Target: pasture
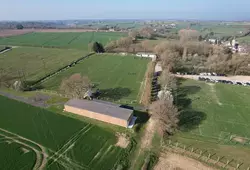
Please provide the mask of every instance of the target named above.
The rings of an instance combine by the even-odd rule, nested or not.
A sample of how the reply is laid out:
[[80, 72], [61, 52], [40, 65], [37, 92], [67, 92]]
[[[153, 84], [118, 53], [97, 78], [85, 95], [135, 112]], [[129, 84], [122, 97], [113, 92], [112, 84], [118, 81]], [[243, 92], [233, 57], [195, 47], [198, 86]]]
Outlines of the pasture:
[[33, 32], [35, 33], [30, 33], [28, 34], [9, 37], [4, 38], [0, 38], [0, 45], [5, 45], [26, 46], [48, 47], [61, 48], [71, 48], [84, 50], [88, 51], [88, 45], [89, 43], [97, 41], [103, 44], [104, 46], [110, 41], [119, 39], [121, 37], [126, 35], [125, 33], [111, 32], [50, 32], [52, 33], [46, 32]]
[[94, 125], [61, 115], [42, 109], [38, 108], [0, 96], [0, 100], [1, 104], [0, 109], [0, 146], [1, 150], [6, 152], [1, 152], [0, 161], [6, 163], [0, 165], [1, 169], [40, 169], [44, 168], [53, 170], [74, 169], [96, 169], [111, 170], [118, 162], [126, 150], [116, 146], [115, 145], [117, 141], [114, 132], [102, 129]]
[[239, 43], [250, 44], [250, 35], [247, 36], [238, 38], [237, 37], [237, 41], [241, 42]]
[[17, 78], [21, 76], [28, 81], [35, 81], [44, 76], [78, 59], [87, 54], [86, 52], [78, 50], [70, 49], [50, 49], [46, 48], [26, 47], [20, 47], [18, 48], [13, 48], [12, 50], [2, 54], [0, 54], [0, 64], [1, 62], [0, 68], [4, 70], [9, 74]]
[[45, 89], [54, 90], [58, 90], [62, 80], [72, 75], [72, 74], [79, 73], [85, 76], [88, 76], [91, 81], [95, 86], [95, 88], [100, 89], [101, 93], [101, 98], [108, 100], [117, 101], [121, 100], [132, 101], [138, 101], [139, 97], [138, 93], [143, 81], [143, 80], [147, 66], [147, 63], [151, 60], [145, 59], [140, 59], [136, 57], [132, 56], [123, 56], [115, 54], [97, 54], [85, 59], [78, 64], [71, 68], [66, 71], [60, 73], [56, 76], [44, 82], [42, 85]]
[[203, 82], [199, 82], [194, 80], [182, 80], [179, 88], [176, 102], [180, 110], [180, 131], [175, 138], [179, 141], [187, 145], [192, 145], [195, 147], [199, 147], [208, 150], [213, 153], [224, 156], [247, 163], [249, 163], [249, 158], [245, 157], [246, 153], [250, 155], [250, 133], [249, 129], [250, 125], [250, 108], [249, 103], [250, 89], [249, 87], [220, 84], [211, 84]]

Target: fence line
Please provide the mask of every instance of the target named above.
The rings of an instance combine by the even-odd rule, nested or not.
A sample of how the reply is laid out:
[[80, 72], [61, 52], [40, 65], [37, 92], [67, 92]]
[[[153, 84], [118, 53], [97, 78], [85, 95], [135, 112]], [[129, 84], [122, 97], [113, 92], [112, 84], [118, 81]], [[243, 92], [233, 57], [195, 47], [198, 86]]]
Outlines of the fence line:
[[69, 64], [64, 66], [49, 74], [41, 78], [35, 82], [31, 85], [33, 87], [37, 85], [46, 81], [56, 75], [62, 72], [63, 71], [65, 71], [70, 68], [74, 66], [80, 62], [81, 61], [90, 56], [94, 54], [95, 53], [91, 53], [87, 55], [80, 58], [75, 61], [74, 61]]
[[[243, 164], [248, 166], [247, 170], [250, 170], [250, 165], [248, 165], [243, 162], [238, 161], [235, 159], [228, 159], [224, 156], [220, 156], [215, 152], [216, 153], [211, 153], [207, 150], [201, 150], [198, 148], [194, 147], [191, 145], [185, 145], [179, 142], [175, 142], [171, 140], [166, 141], [168, 142], [163, 142], [161, 143], [161, 147], [167, 149], [177, 149], [173, 152], [184, 154], [207, 163], [214, 164], [212, 165], [218, 166], [222, 168], [233, 169], [243, 169], [241, 168]], [[222, 162], [222, 160], [227, 160], [224, 162]], [[177, 151], [178, 149], [182, 151]], [[216, 160], [215, 158], [216, 155]]]
[[[98, 99], [107, 101], [111, 102], [115, 102], [127, 104], [133, 104], [137, 103], [137, 100], [126, 100], [122, 99], [116, 100], [109, 98], [104, 97], [100, 97], [96, 99]], [[37, 90], [35, 91], [47, 93], [54, 95], [60, 96], [61, 97], [70, 98], [70, 96], [63, 94], [60, 93], [56, 91], [47, 90], [43, 89], [39, 89], [41, 90]]]

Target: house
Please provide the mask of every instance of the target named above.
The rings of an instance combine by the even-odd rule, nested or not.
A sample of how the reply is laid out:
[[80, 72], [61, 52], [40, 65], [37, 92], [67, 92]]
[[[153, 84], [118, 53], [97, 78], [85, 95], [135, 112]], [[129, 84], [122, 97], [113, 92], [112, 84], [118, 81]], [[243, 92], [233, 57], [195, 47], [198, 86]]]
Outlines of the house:
[[64, 106], [64, 111], [73, 113], [78, 115], [83, 116], [101, 121], [108, 123], [109, 123], [127, 128], [131, 123], [129, 122], [133, 121], [133, 110], [120, 107], [121, 106], [112, 103], [99, 101], [98, 100], [94, 100], [88, 101], [90, 100], [70, 99]]
[[157, 55], [152, 53], [137, 53], [136, 56], [138, 57], [147, 58], [151, 58], [152, 60], [156, 60], [157, 59]]

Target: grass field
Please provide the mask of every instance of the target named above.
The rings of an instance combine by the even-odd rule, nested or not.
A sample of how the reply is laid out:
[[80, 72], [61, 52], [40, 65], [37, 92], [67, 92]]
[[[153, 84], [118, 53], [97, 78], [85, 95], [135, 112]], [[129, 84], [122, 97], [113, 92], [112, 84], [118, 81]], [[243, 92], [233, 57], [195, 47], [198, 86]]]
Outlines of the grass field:
[[203, 148], [203, 150], [208, 150], [213, 153], [235, 159], [243, 162], [249, 166], [249, 158], [246, 158], [246, 154], [250, 154], [250, 133], [249, 129], [250, 125], [250, 108], [249, 104], [250, 102], [250, 88], [248, 87], [219, 84], [209, 84], [192, 80], [186, 80], [181, 82], [181, 84], [177, 98], [177, 104], [181, 110], [181, 132], [176, 137], [180, 142], [197, 147]]
[[244, 36], [246, 37], [237, 38], [237, 42], [238, 40], [241, 44], [242, 43], [250, 44], [250, 36]]
[[17, 48], [14, 48], [10, 51], [2, 54], [0, 54], [0, 64], [1, 62], [0, 68], [4, 69], [10, 74], [17, 77], [24, 74], [27, 81], [34, 81], [46, 75], [47, 74], [57, 70], [58, 69], [87, 54], [86, 52], [78, 50], [70, 49], [50, 49], [46, 48], [26, 47], [21, 47]]
[[104, 169], [108, 170], [112, 169], [122, 156], [125, 150], [114, 145], [116, 142], [116, 138], [113, 132], [102, 129], [97, 126], [51, 112], [22, 103], [0, 96], [0, 100], [1, 104], [0, 109], [0, 149], [5, 153], [1, 152], [0, 162], [5, 162], [4, 164], [0, 164], [1, 169], [31, 169], [32, 165], [36, 169], [43, 167], [53, 170], [60, 169]]
[[119, 39], [121, 37], [126, 35], [125, 33], [121, 33], [113, 32], [115, 33], [107, 32], [83, 32], [81, 33], [77, 32], [57, 33], [53, 32], [55, 33], [32, 33], [10, 37], [4, 38], [0, 38], [0, 45], [6, 45], [27, 46], [36, 46], [41, 47], [39, 46], [47, 47], [68, 48], [74, 48], [88, 51], [88, 44], [96, 41], [100, 42], [104, 45], [108, 42], [110, 41]]
[[0, 51], [5, 49], [6, 47], [5, 46], [1, 46], [0, 44]]
[[47, 89], [53, 90], [57, 90], [62, 80], [63, 79], [75, 73], [80, 73], [85, 76], [88, 76], [92, 83], [96, 85], [101, 91], [101, 97], [106, 98], [117, 101], [125, 99], [130, 101], [138, 99], [138, 94], [149, 60], [145, 59], [139, 59], [132, 56], [124, 56], [112, 54], [101, 54], [99, 55], [95, 55], [88, 57], [90, 58], [85, 59], [80, 63], [64, 72], [63, 72], [43, 83], [42, 86]]

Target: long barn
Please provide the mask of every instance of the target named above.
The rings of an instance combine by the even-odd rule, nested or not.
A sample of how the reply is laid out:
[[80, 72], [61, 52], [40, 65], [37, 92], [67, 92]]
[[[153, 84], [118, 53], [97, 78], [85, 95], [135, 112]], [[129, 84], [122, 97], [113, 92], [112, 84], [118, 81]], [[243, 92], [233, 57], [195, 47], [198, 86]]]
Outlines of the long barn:
[[69, 112], [83, 116], [101, 121], [124, 127], [128, 127], [131, 120], [132, 120], [133, 114], [133, 110], [122, 108], [115, 104], [108, 103], [95, 100], [90, 100], [92, 101], [87, 100], [71, 99], [64, 106], [64, 111]]

